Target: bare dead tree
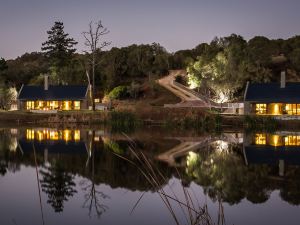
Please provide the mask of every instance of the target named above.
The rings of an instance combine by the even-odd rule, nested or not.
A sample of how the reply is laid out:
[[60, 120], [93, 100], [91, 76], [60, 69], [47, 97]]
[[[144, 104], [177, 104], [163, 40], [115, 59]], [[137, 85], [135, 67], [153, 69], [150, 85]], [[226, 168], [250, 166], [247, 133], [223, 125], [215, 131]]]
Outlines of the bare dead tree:
[[110, 45], [111, 43], [112, 42], [102, 41], [102, 36], [103, 36], [109, 33], [108, 29], [102, 25], [102, 21], [100, 19], [99, 21], [95, 23], [91, 22], [89, 24], [89, 30], [85, 32], [82, 33], [85, 39], [85, 45], [88, 49], [88, 50], [84, 52], [89, 55], [89, 64], [91, 65], [92, 71], [92, 82], [92, 109], [95, 110], [95, 68], [97, 64], [96, 61], [96, 54], [104, 48]]
[[82, 190], [86, 193], [85, 194], [84, 196], [85, 200], [82, 207], [88, 209], [89, 213], [88, 213], [91, 218], [92, 215], [94, 210], [96, 214], [99, 219], [103, 213], [107, 210], [108, 210], [108, 206], [102, 203], [104, 199], [109, 199], [110, 197], [102, 192], [98, 190], [97, 190], [95, 182], [95, 151], [93, 143], [95, 132], [93, 132], [93, 137], [91, 141], [91, 156], [90, 154], [91, 160], [91, 175], [90, 179], [81, 181], [81, 185], [83, 186]]

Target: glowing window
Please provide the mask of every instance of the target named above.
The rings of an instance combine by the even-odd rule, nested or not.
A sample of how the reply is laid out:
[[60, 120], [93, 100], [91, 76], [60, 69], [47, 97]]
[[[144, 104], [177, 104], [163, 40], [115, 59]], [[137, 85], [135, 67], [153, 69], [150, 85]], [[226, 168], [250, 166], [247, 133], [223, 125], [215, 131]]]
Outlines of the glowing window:
[[80, 110], [80, 101], [74, 101], [74, 110]]
[[287, 114], [292, 115], [300, 115], [300, 104], [286, 104], [285, 106], [285, 110]]
[[26, 104], [26, 109], [29, 110], [34, 109], [34, 101], [27, 101]]
[[42, 101], [38, 101], [37, 104], [37, 108], [39, 109], [43, 109], [44, 105], [44, 102]]
[[255, 110], [256, 114], [266, 114], [267, 112], [267, 105], [265, 104], [256, 104], [255, 106]]
[[71, 101], [63, 101], [63, 110], [70, 110], [71, 108]]
[[49, 103], [49, 108], [53, 110], [55, 110], [59, 108], [58, 101], [52, 101], [50, 102]]
[[266, 145], [267, 137], [267, 135], [265, 134], [256, 134], [255, 137], [255, 144], [258, 145]]

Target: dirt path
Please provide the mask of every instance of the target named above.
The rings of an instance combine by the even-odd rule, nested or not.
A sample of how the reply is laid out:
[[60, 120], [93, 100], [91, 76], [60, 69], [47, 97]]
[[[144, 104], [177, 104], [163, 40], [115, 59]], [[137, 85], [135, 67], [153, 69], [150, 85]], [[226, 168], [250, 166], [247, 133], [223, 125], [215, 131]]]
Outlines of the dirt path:
[[165, 88], [170, 91], [181, 99], [181, 103], [173, 105], [177, 107], [181, 106], [184, 107], [189, 107], [192, 105], [197, 105], [198, 107], [202, 107], [206, 105], [204, 101], [200, 98], [192, 93], [174, 84], [175, 76], [180, 75], [186, 76], [186, 71], [184, 70], [170, 70], [170, 71], [169, 75], [162, 78], [158, 80], [158, 83]]

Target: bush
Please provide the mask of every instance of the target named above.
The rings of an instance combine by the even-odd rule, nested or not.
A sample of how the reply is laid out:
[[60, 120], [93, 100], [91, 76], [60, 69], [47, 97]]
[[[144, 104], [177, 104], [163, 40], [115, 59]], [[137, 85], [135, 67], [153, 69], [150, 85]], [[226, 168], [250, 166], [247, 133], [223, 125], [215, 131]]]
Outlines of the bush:
[[116, 87], [111, 91], [110, 92], [108, 95], [110, 98], [111, 99], [122, 99], [127, 97], [128, 95], [128, 91], [126, 86], [118, 86]]

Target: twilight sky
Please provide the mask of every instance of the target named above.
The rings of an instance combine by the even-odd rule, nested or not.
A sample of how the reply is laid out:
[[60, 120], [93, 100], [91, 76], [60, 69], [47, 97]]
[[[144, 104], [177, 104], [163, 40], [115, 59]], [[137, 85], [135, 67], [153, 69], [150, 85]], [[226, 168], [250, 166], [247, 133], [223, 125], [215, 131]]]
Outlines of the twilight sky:
[[83, 40], [81, 33], [86, 30], [90, 21], [102, 20], [103, 24], [109, 28], [111, 33], [104, 38], [113, 42], [111, 46], [121, 47], [134, 44], [158, 42], [171, 52], [181, 49], [194, 48], [198, 43], [209, 42], [216, 36], [225, 36], [235, 32], [248, 39], [261, 34], [270, 38], [288, 38], [300, 33], [299, 23], [300, 19], [300, 0], [0, 0], [0, 57], [7, 59], [15, 58], [27, 52], [40, 51], [41, 45], [47, 38], [46, 31], [50, 29], [56, 19], [64, 22], [66, 32], [78, 42], [78, 53], [84, 49]]

